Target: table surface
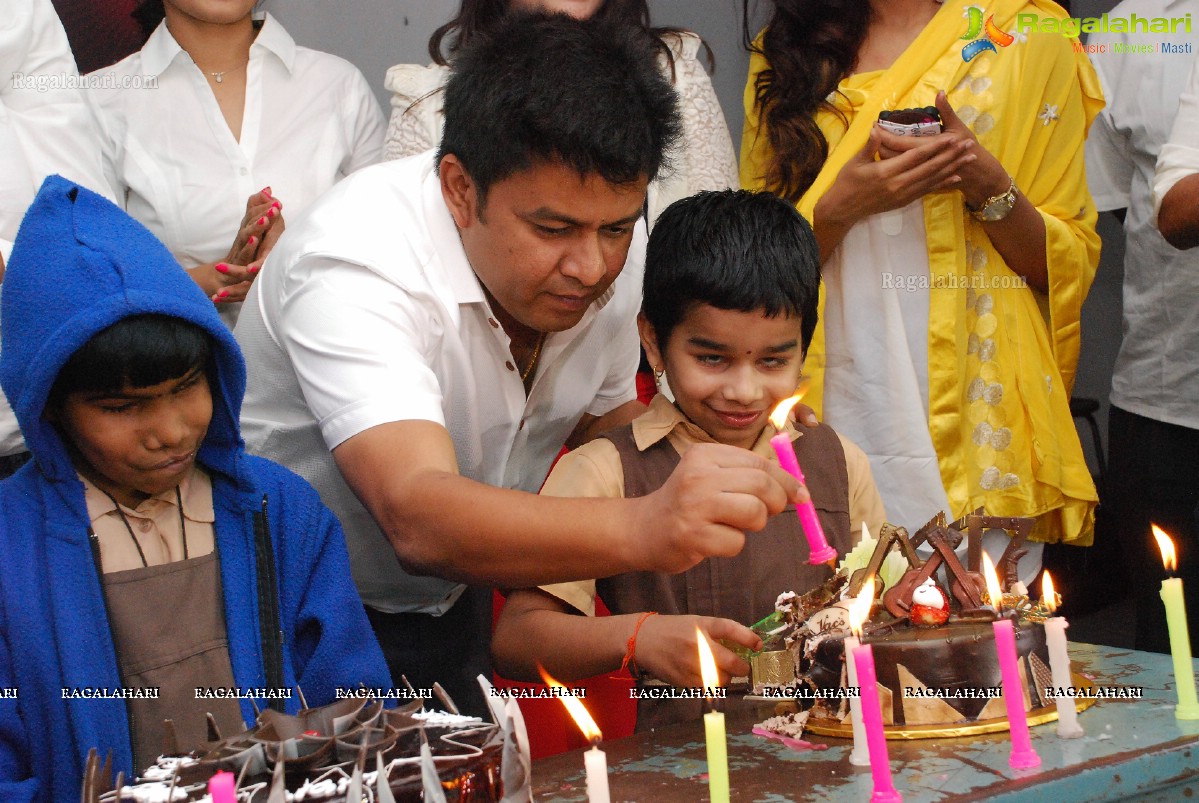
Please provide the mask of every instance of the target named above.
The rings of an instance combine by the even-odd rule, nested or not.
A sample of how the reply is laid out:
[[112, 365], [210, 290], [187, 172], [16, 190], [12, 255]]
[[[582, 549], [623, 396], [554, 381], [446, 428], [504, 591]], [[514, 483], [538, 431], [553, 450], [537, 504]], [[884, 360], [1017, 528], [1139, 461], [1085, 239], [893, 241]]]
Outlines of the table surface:
[[[1007, 733], [945, 739], [887, 742], [894, 782], [906, 803], [921, 801], [1014, 801], [1034, 799], [1056, 802], [1143, 799], [1170, 801], [1199, 796], [1199, 721], [1180, 721], [1174, 717], [1174, 680], [1170, 656], [1085, 644], [1070, 644], [1074, 671], [1093, 679], [1097, 686], [1142, 687], [1142, 700], [1101, 700], [1078, 716], [1086, 736], [1068, 740], [1056, 736], [1056, 722], [1031, 728], [1032, 743], [1043, 763], [1035, 770], [1013, 770], [1008, 764], [1010, 745]], [[828, 745], [826, 750], [800, 752], [750, 733], [751, 719], [728, 717], [731, 800], [776, 803], [795, 801], [869, 801], [872, 789], [871, 771], [849, 764], [850, 740], [806, 735], [811, 743]], [[701, 721], [605, 743], [612, 801], [693, 802], [708, 799], [705, 751]], [[534, 800], [558, 803], [586, 801], [582, 751], [570, 751], [533, 764]]]

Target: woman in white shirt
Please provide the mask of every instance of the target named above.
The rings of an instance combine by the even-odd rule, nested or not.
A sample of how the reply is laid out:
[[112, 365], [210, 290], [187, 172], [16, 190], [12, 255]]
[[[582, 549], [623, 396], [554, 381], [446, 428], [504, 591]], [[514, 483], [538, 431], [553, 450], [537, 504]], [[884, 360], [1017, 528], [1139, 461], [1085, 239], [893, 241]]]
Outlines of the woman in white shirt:
[[[698, 56], [704, 42], [696, 35], [679, 29], [650, 27], [647, 0], [462, 0], [458, 15], [431, 35], [429, 50], [434, 62], [427, 66], [403, 64], [389, 68], [384, 85], [394, 94], [385, 150], [386, 159], [400, 158], [436, 148], [440, 140], [442, 123], [442, 89], [450, 73], [449, 61], [473, 36], [489, 33], [509, 10], [536, 10], [567, 13], [578, 18], [597, 16], [621, 19], [646, 29], [662, 40], [662, 71], [671, 77], [679, 98], [684, 133], [670, 159], [671, 168], [649, 186], [647, 202], [650, 223], [669, 203], [700, 191], [723, 189], [739, 185], [736, 157], [725, 119], [709, 78]], [[448, 55], [442, 53], [442, 42], [448, 42]]]
[[254, 0], [153, 0], [163, 5], [164, 18], [140, 52], [94, 74], [88, 94], [101, 129], [106, 173], [120, 204], [159, 237], [222, 311], [230, 327], [268, 249], [282, 232], [282, 206], [293, 216], [343, 176], [380, 159], [384, 129], [382, 113], [361, 73], [342, 58], [298, 46], [271, 15], [253, 16]]

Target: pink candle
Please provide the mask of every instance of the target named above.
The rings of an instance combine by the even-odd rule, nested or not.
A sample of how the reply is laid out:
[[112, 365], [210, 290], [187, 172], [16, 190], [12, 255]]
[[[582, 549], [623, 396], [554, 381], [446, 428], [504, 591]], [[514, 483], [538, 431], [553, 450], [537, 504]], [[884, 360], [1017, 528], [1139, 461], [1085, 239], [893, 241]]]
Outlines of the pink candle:
[[235, 777], [231, 772], [219, 771], [209, 779], [208, 790], [213, 803], [236, 803], [235, 784]]
[[[823, 564], [838, 557], [836, 551], [828, 544], [817, 517], [814, 506], [810, 501], [797, 506], [797, 513], [809, 545], [810, 555], [808, 562], [811, 566]], [[805, 479], [797, 460], [791, 440], [787, 433], [781, 432], [771, 438], [770, 442], [776, 453], [781, 467], [797, 479], [800, 484], [805, 484]]]
[[876, 673], [871, 645], [863, 645], [854, 650], [853, 659], [856, 669], [861, 698], [862, 718], [866, 733], [873, 783], [872, 803], [889, 803], [893, 801], [902, 801], [902, 797], [893, 785], [877, 687]]
[[1041, 765], [1041, 760], [1031, 745], [1023, 699], [1023, 692], [1017, 665], [1017, 656], [1013, 623], [1005, 618], [993, 622], [995, 641], [1001, 668], [1003, 693], [1008, 717], [1012, 744], [1012, 749], [1009, 759], [1010, 766], [1018, 769], [1035, 767]]

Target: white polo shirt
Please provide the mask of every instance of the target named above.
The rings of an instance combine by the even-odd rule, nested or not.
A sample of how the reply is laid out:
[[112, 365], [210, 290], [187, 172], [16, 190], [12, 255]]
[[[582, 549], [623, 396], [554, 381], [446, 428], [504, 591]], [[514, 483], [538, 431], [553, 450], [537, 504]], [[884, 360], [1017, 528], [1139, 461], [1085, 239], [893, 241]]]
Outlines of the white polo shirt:
[[[112, 66], [91, 74], [87, 96], [101, 128], [105, 170], [119, 203], [162, 241], [185, 268], [225, 258], [240, 225], [248, 197], [269, 185], [282, 204], [287, 224], [320, 194], [352, 171], [380, 160], [385, 129], [381, 110], [363, 75], [344, 58], [298, 46], [277, 20], [267, 14], [249, 51], [243, 119], [239, 138], [230, 130], [205, 75], [161, 23], [142, 49]], [[232, 327], [241, 304], [221, 304], [222, 316]]]
[[[1158, 421], [1199, 429], [1199, 373], [1195, 369], [1195, 356], [1199, 351], [1199, 307], [1193, 302], [1199, 295], [1199, 251], [1177, 251], [1157, 231], [1154, 192], [1155, 165], [1170, 133], [1194, 57], [1183, 52], [1114, 53], [1115, 44], [1160, 46], [1164, 41], [1183, 51], [1196, 45], [1192, 34], [1135, 33], [1089, 34], [1087, 43], [1106, 46], [1106, 52], [1090, 54], [1108, 103], [1092, 124], [1086, 144], [1087, 183], [1099, 210], [1127, 208], [1124, 226], [1126, 237], [1123, 289], [1123, 335], [1113, 373], [1110, 401], [1128, 412]], [[1180, 17], [1189, 12], [1199, 15], [1199, 0], [1126, 0], [1109, 13], [1114, 17]], [[1188, 136], [1194, 138], [1194, 122], [1185, 128]], [[1191, 171], [1199, 170], [1199, 160], [1194, 160]]]
[[636, 397], [634, 380], [639, 354], [635, 320], [640, 304], [646, 234], [639, 221], [622, 274], [573, 329], [547, 337], [528, 398], [509, 352], [509, 339], [497, 322], [463, 250], [456, 227], [442, 197], [432, 152], [364, 169], [336, 186], [290, 224], [266, 263], [245, 304], [235, 332], [246, 358], [250, 376], [241, 421], [248, 448], [295, 470], [315, 486], [344, 526], [354, 578], [365, 603], [382, 611], [445, 612], [465, 587], [448, 581], [404, 574], [389, 543], [343, 480], [330, 453], [339, 443], [373, 426], [395, 421], [428, 420], [445, 426], [452, 438], [461, 475], [492, 486], [537, 492], [559, 450], [583, 414], [601, 415]]

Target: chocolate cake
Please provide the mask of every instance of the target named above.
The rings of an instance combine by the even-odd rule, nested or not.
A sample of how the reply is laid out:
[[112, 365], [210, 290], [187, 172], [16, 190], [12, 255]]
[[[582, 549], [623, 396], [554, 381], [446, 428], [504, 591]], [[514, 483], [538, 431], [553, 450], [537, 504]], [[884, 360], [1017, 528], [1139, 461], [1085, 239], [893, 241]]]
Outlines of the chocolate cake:
[[[804, 595], [782, 594], [773, 614], [754, 626], [766, 644], [764, 652], [751, 658], [753, 694], [791, 699], [808, 712], [807, 726], [849, 725], [845, 639], [850, 635], [847, 599], [859, 594], [867, 577], [877, 577], [892, 550], [903, 557], [898, 572], [894, 567], [863, 628], [861, 643], [872, 645], [884, 724], [899, 726], [958, 726], [1005, 717], [1000, 669], [991, 622], [1000, 617], [1014, 620], [1019, 665], [1026, 692], [1026, 710], [1050, 704], [1038, 692], [1051, 684], [1043, 621], [1047, 612], [1027, 599], [1014, 573], [1031, 520], [987, 517], [979, 511], [949, 526], [939, 516], [909, 539], [905, 530], [887, 525], [872, 546], [868, 566], [849, 566], [823, 586]], [[1012, 533], [1012, 540], [998, 567], [1008, 586], [997, 605], [990, 600], [978, 571], [981, 531], [986, 527], [1000, 527]], [[968, 563], [964, 568], [952, 550], [969, 536]], [[914, 548], [924, 541], [934, 548], [933, 556], [921, 562]]]
[[287, 803], [291, 801], [354, 803], [367, 799], [380, 803], [443, 800], [449, 803], [490, 803], [503, 799], [506, 784], [510, 791], [527, 789], [529, 765], [527, 739], [518, 706], [488, 699], [497, 722], [426, 709], [421, 699], [390, 710], [369, 698], [344, 700], [290, 715], [270, 710], [261, 712], [253, 728], [225, 739], [215, 732], [204, 750], [184, 755], [166, 755], [128, 786], [119, 774], [114, 785], [109, 765], [101, 765], [95, 749], [89, 756], [82, 797], [83, 803], [106, 803], [118, 801], [206, 801], [208, 779], [221, 770], [236, 776], [238, 803]]

